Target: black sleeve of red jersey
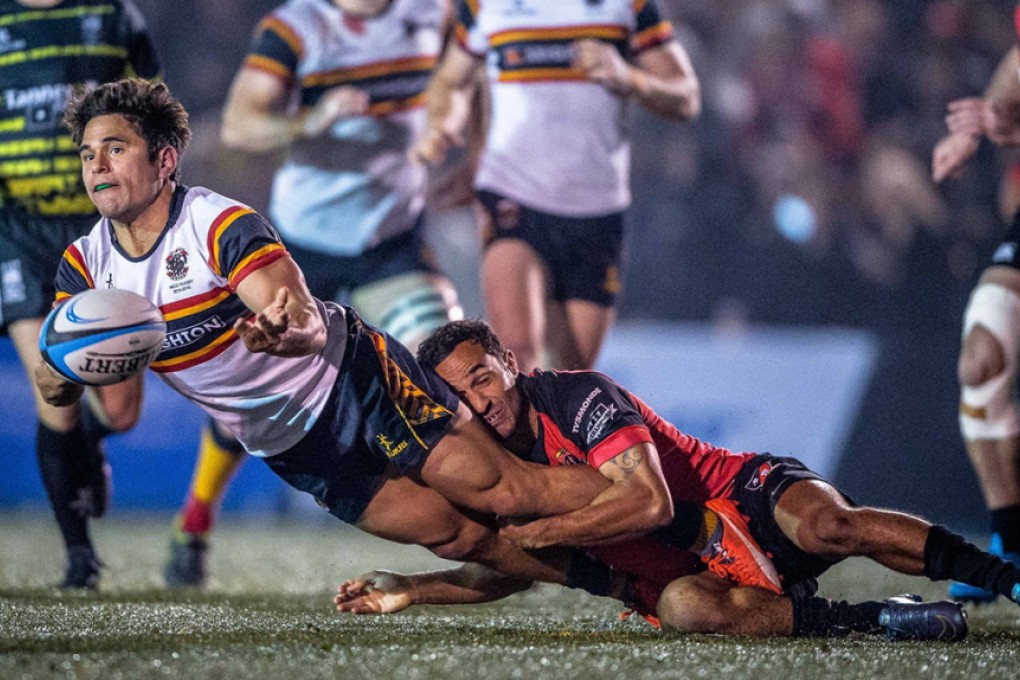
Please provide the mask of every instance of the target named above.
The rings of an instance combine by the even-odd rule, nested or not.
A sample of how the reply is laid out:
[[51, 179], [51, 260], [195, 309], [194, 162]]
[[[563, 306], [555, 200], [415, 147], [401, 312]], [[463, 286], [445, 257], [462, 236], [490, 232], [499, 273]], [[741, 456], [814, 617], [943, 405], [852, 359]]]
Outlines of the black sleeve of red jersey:
[[556, 380], [561, 381], [566, 389], [556, 400], [563, 410], [559, 418], [562, 432], [586, 455], [590, 464], [597, 469], [605, 462], [640, 442], [652, 442], [651, 436], [637, 407], [625, 389], [607, 376], [596, 372], [558, 373]]

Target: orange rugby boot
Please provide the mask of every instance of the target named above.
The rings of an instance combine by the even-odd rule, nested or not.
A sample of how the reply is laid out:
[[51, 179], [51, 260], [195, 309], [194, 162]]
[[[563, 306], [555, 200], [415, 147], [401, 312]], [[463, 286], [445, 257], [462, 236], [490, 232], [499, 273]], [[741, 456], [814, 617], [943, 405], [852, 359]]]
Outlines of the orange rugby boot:
[[716, 514], [719, 521], [704, 550], [698, 553], [711, 572], [740, 586], [757, 586], [778, 594], [782, 592], [779, 575], [771, 561], [751, 535], [747, 523], [739, 512], [735, 502], [729, 499], [712, 499], [703, 505]]

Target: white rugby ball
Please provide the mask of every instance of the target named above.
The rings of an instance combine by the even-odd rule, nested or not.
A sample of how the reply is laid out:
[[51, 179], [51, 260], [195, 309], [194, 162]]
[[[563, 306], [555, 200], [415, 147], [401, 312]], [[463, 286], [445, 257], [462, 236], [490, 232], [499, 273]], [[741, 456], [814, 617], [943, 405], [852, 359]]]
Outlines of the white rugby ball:
[[91, 289], [77, 294], [63, 301], [52, 310], [45, 320], [40, 333], [39, 346], [44, 361], [66, 379], [85, 385], [97, 386], [115, 384], [143, 371], [161, 352], [166, 332], [166, 324], [159, 309], [146, 298], [132, 292], [118, 289]]

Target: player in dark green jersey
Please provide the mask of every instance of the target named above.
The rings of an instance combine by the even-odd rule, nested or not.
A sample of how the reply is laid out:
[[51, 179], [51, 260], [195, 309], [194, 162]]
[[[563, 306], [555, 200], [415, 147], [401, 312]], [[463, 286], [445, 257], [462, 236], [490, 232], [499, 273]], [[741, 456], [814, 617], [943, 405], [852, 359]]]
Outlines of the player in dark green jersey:
[[[94, 85], [134, 75], [152, 79], [159, 75], [159, 65], [141, 16], [129, 0], [0, 0], [0, 283], [0, 329], [12, 339], [23, 365], [30, 370], [39, 361], [38, 340], [40, 325], [54, 298], [53, 276], [66, 245], [87, 232], [98, 218], [83, 186], [78, 150], [63, 125], [64, 105], [75, 86]], [[102, 515], [107, 504], [109, 474], [100, 439], [108, 432], [129, 429], [138, 418], [142, 383], [137, 379], [119, 385], [95, 390], [86, 405], [61, 408], [49, 406], [36, 396], [38, 422], [36, 449], [43, 481], [68, 551], [68, 567], [62, 587], [95, 587], [100, 567], [88, 531], [88, 518]]]

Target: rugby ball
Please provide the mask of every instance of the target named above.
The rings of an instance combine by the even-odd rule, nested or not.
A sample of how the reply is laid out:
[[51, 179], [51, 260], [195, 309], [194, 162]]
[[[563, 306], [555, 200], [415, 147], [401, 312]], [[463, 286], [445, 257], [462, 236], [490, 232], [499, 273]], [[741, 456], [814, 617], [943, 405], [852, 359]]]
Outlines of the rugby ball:
[[83, 385], [98, 386], [115, 384], [143, 371], [160, 353], [166, 332], [166, 324], [159, 309], [146, 298], [132, 292], [118, 289], [90, 289], [66, 299], [57, 305], [44, 320], [38, 344], [44, 361], [66, 379]]

